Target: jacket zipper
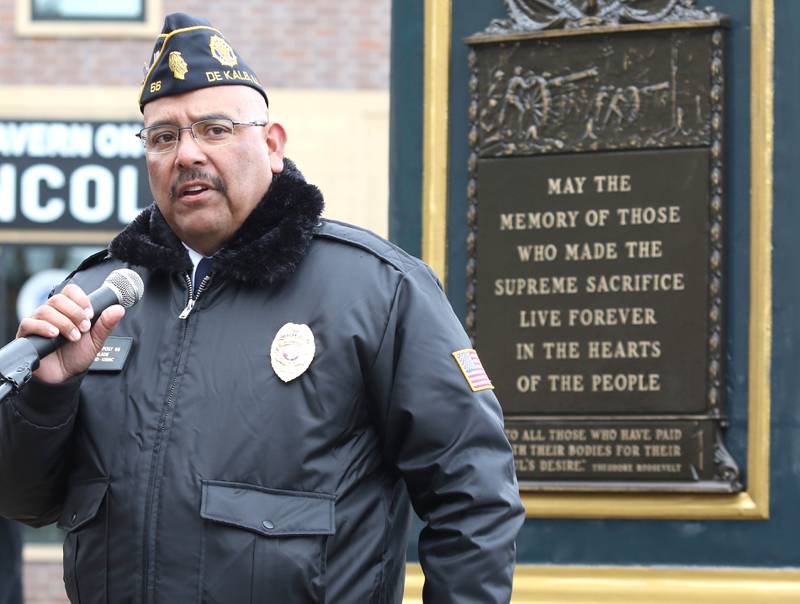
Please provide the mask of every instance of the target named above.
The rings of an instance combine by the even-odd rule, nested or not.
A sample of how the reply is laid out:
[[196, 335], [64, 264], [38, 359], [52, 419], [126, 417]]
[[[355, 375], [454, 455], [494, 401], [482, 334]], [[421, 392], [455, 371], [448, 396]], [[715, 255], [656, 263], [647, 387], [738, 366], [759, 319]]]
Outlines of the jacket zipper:
[[183, 327], [180, 339], [179, 351], [168, 391], [168, 395], [162, 410], [155, 443], [153, 449], [153, 457], [146, 501], [143, 553], [143, 583], [142, 602], [150, 601], [149, 589], [151, 582], [150, 574], [155, 572], [151, 567], [153, 555], [156, 546], [154, 528], [157, 522], [157, 500], [160, 496], [159, 476], [162, 470], [164, 457], [162, 447], [167, 441], [167, 423], [175, 405], [175, 393], [184, 357], [184, 349], [189, 325], [187, 320], [198, 299], [210, 283], [211, 275], [205, 276], [196, 292], [193, 296], [191, 276], [187, 273], [183, 276], [187, 287], [188, 302], [178, 318], [183, 320]]
[[211, 278], [210, 274], [205, 276], [201, 282], [195, 295], [191, 296], [192, 286], [191, 279], [187, 273], [185, 276], [189, 294], [187, 303], [183, 311], [179, 314], [178, 318], [184, 320], [188, 318], [194, 307], [198, 298], [207, 287]]

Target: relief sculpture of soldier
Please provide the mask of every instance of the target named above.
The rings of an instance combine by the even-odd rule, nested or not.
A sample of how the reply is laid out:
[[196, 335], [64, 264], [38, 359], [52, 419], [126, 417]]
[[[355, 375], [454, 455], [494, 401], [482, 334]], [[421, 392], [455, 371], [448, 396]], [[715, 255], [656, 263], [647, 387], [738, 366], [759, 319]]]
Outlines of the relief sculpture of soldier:
[[[697, 47], [684, 47], [680, 36], [668, 37], [669, 52], [665, 52], [657, 35], [644, 42], [627, 44], [624, 37], [608, 38], [598, 43], [582, 39], [581, 46], [564, 46], [563, 37], [553, 37], [533, 55], [526, 53], [518, 40], [504, 41], [490, 57], [485, 57], [479, 68], [486, 85], [478, 111], [478, 146], [481, 156], [538, 155], [571, 150], [596, 151], [619, 148], [670, 147], [683, 144], [700, 145], [708, 141], [709, 106], [707, 98], [692, 93], [687, 83], [707, 74], [695, 73], [702, 66]], [[710, 18], [716, 14], [698, 9], [694, 0], [598, 0], [594, 2], [578, 2], [571, 0], [505, 0], [510, 18], [494, 20], [481, 34], [501, 38], [505, 35], [548, 29], [569, 29], [597, 25], [608, 26], [673, 20]], [[669, 120], [669, 127], [657, 132], [648, 131], [648, 125]]]

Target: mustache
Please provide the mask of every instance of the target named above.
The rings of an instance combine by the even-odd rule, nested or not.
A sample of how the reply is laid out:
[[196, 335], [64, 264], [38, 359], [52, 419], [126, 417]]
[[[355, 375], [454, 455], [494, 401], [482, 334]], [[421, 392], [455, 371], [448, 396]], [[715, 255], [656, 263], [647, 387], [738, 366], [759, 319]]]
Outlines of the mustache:
[[223, 180], [218, 176], [211, 175], [199, 169], [195, 168], [188, 170], [180, 170], [177, 180], [171, 187], [170, 192], [170, 198], [175, 199], [177, 195], [177, 189], [181, 184], [195, 180], [201, 180], [210, 183], [211, 187], [223, 194], [226, 194], [227, 190]]

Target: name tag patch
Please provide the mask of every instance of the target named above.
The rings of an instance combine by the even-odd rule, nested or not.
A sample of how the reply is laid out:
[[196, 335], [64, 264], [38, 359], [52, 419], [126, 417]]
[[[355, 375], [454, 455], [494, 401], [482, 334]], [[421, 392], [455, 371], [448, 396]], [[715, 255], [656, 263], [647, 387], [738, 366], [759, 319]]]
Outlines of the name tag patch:
[[97, 355], [89, 368], [89, 371], [96, 372], [118, 372], [122, 370], [132, 347], [133, 341], [133, 337], [111, 336], [106, 339], [101, 351]]

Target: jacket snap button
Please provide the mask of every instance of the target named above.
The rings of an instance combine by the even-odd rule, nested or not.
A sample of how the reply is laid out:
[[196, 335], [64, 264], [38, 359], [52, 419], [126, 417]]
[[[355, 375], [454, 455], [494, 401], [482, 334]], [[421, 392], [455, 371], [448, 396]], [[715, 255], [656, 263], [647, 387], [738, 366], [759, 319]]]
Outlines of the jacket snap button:
[[275, 528], [275, 526], [272, 522], [268, 520], [264, 520], [262, 523], [263, 527], [268, 530], [271, 530]]
[[77, 518], [77, 513], [73, 513], [71, 517], [71, 523], [73, 524], [76, 522]]

